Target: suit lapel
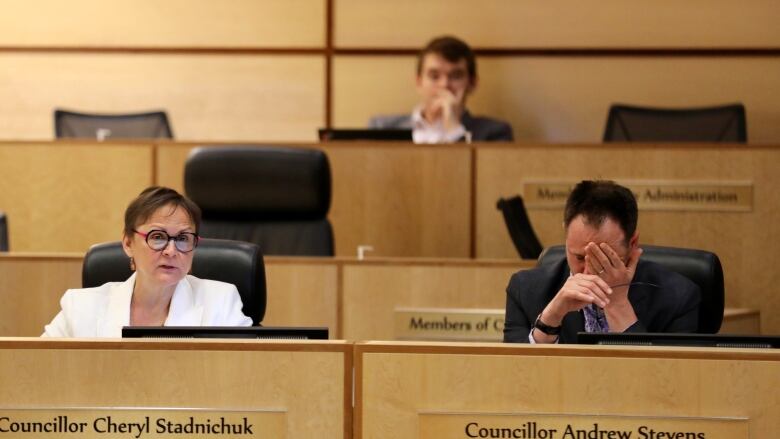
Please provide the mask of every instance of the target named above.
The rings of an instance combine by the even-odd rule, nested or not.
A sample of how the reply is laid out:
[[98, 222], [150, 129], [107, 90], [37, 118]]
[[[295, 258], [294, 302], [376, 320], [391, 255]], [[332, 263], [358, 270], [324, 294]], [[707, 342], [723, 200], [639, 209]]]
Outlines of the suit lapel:
[[121, 327], [129, 325], [130, 310], [130, 306], [135, 280], [135, 273], [123, 283], [113, 285], [110, 289], [108, 305], [103, 315], [98, 318], [97, 329], [97, 337], [113, 337], [117, 338], [121, 337]]
[[191, 285], [186, 277], [179, 282], [171, 300], [168, 316], [164, 324], [166, 326], [200, 326], [202, 321], [203, 307], [195, 304], [195, 300]]
[[650, 294], [654, 287], [642, 285], [635, 285], [630, 287], [628, 295], [629, 296], [629, 300], [639, 321], [646, 324], [647, 322], [646, 318], [647, 314], [648, 299]]

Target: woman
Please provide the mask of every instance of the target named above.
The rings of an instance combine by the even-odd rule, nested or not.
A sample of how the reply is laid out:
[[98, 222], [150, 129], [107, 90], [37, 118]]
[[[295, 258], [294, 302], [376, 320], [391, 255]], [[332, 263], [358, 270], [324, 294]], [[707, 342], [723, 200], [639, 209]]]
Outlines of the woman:
[[67, 290], [60, 302], [62, 309], [46, 328], [43, 337], [121, 337], [122, 326], [250, 326], [253, 321], [242, 313], [242, 303], [236, 287], [231, 284], [209, 280], [203, 280], [187, 274], [191, 268], [194, 251], [197, 246], [201, 214], [197, 205], [172, 189], [161, 187], [149, 187], [131, 202], [126, 211], [122, 245], [134, 274], [124, 282], [110, 282], [95, 288], [75, 289]]

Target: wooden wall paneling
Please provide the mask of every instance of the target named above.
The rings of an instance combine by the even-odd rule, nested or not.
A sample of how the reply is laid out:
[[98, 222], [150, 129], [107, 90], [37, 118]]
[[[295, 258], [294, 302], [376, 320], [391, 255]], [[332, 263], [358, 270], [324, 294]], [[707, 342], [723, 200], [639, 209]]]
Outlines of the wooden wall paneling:
[[780, 20], [780, 13], [772, 0], [754, 1], [747, 5], [734, 0], [719, 0], [707, 3], [648, 0], [628, 3], [617, 0], [569, 0], [554, 2], [514, 2], [502, 0], [489, 0], [477, 3], [437, 0], [385, 2], [381, 0], [341, 0], [335, 3], [335, 43], [337, 48], [390, 47], [420, 48], [435, 35], [456, 34], [475, 46], [492, 47], [575, 47], [579, 48], [622, 47], [777, 47], [779, 33], [775, 24]]
[[76, 0], [65, 3], [54, 0], [10, 0], [4, 3], [4, 13], [0, 19], [0, 45], [18, 47], [95, 47], [110, 48], [147, 47], [151, 48], [166, 47], [287, 47], [291, 46], [320, 47], [324, 45], [324, 0], [267, 0], [260, 2], [253, 0], [235, 0], [222, 4], [204, 0], [124, 1]]
[[152, 183], [152, 148], [148, 145], [105, 145], [69, 143], [2, 143], [0, 147], [0, 204], [8, 217], [10, 247], [11, 251], [64, 252], [84, 252], [94, 243], [119, 239], [123, 228], [124, 211], [130, 200]]
[[5, 303], [0, 309], [0, 336], [27, 337], [38, 337], [44, 332], [44, 326], [50, 322], [61, 309], [59, 300], [68, 288], [81, 288], [81, 272], [83, 255], [44, 255], [24, 256], [16, 254], [0, 255], [0, 296]]
[[103, 408], [110, 411], [123, 407], [225, 410], [281, 410], [286, 413], [287, 437], [350, 438], [351, 392], [351, 347], [341, 342], [290, 342], [203, 340], [182, 342], [127, 340], [104, 341], [0, 339], [0, 376], [4, 377], [0, 391], [0, 405], [4, 408]]
[[[120, 113], [162, 109], [168, 112], [175, 138], [209, 141], [249, 141], [316, 140], [316, 129], [324, 125], [324, 57], [320, 55], [187, 54], [133, 53], [26, 53], [5, 52], [0, 56], [0, 92], [0, 130], [6, 139], [44, 139], [53, 137], [53, 110], [58, 107], [98, 113]], [[21, 89], [24, 95], [23, 104], [18, 97]]]
[[[478, 57], [480, 81], [468, 104], [471, 112], [505, 119], [513, 125], [516, 141], [555, 142], [601, 142], [609, 106], [617, 102], [660, 107], [695, 107], [741, 102], [747, 107], [749, 143], [776, 142], [780, 137], [780, 107], [775, 103], [780, 102], [780, 57], [678, 57], [586, 56], [566, 57], [508, 56], [504, 57]], [[335, 126], [345, 127], [366, 126], [370, 116], [378, 114], [410, 113], [417, 100], [414, 84], [414, 56], [378, 56], [344, 55], [334, 59], [333, 118]]]
[[[775, 189], [780, 184], [776, 170], [780, 168], [780, 150], [773, 147], [753, 147], [737, 145], [624, 145], [530, 145], [519, 147], [498, 147], [483, 145], [477, 146], [477, 160], [476, 245], [478, 258], [507, 258], [516, 254], [499, 211], [495, 207], [496, 199], [522, 193], [523, 180], [552, 180], [575, 181], [597, 178], [620, 180], [662, 180], [710, 182], [745, 181], [754, 183], [753, 212], [667, 211], [640, 211], [639, 227], [640, 243], [706, 249], [718, 254], [724, 266], [727, 306], [761, 309], [762, 333], [780, 332], [780, 303], [775, 266], [778, 262], [777, 252], [767, 243], [780, 241], [780, 196]], [[563, 243], [562, 209], [529, 208], [529, 217], [544, 247]]]
[[780, 382], [780, 357], [772, 350], [731, 350], [727, 352], [704, 350], [657, 348], [552, 347], [484, 345], [478, 347], [459, 344], [427, 343], [371, 343], [356, 346], [356, 438], [375, 438], [414, 437], [418, 431], [421, 412], [487, 414], [533, 414], [644, 416], [655, 418], [678, 417], [725, 417], [748, 418], [750, 437], [772, 436], [780, 427], [776, 390]]
[[348, 128], [368, 126], [369, 119], [373, 116], [383, 114], [396, 114], [411, 113], [419, 98], [416, 92], [415, 83], [415, 56], [335, 56], [333, 63], [333, 100], [332, 113], [334, 126]]
[[365, 261], [343, 265], [343, 335], [346, 340], [394, 340], [394, 309], [399, 308], [486, 308], [501, 309], [505, 307], [505, 290], [511, 274], [521, 269], [530, 268], [534, 264], [527, 261], [477, 262], [460, 261], [416, 262], [399, 260], [397, 263]]

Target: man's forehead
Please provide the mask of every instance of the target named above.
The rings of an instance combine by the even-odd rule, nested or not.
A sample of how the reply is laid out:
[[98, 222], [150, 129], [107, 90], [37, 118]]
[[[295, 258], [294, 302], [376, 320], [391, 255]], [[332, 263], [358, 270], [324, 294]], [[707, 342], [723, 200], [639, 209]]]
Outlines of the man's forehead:
[[453, 62], [451, 62], [438, 53], [427, 53], [423, 59], [423, 69], [428, 70], [432, 69], [453, 71], [454, 70], [466, 70], [467, 68], [465, 57]]
[[571, 244], [594, 242], [605, 242], [613, 246], [625, 242], [625, 234], [618, 222], [608, 217], [603, 220], [600, 224], [595, 224], [589, 223], [583, 216], [579, 216], [573, 219], [566, 230], [566, 235], [567, 241], [571, 241]]

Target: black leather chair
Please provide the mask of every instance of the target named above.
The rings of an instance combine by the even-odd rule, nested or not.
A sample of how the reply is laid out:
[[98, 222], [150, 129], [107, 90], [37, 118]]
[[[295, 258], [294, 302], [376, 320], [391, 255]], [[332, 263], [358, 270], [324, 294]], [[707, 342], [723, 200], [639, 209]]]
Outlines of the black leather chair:
[[174, 138], [166, 112], [161, 111], [131, 114], [94, 114], [82, 113], [58, 109], [54, 111], [55, 138], [82, 138], [104, 140], [109, 138], [114, 139], [133, 139]]
[[508, 199], [500, 198], [497, 203], [497, 208], [502, 211], [503, 217], [514, 245], [522, 259], [537, 259], [541, 253], [543, 248], [533, 229], [521, 196], [516, 196]]
[[0, 251], [6, 252], [9, 251], [9, 244], [8, 231], [7, 218], [4, 212], [0, 211]]
[[186, 161], [184, 176], [185, 193], [203, 210], [201, 236], [246, 241], [259, 244], [264, 255], [332, 256], [334, 252], [332, 227], [327, 218], [331, 196], [331, 178], [328, 158], [322, 151], [302, 148], [256, 147], [204, 147], [195, 149]]
[[[192, 274], [196, 277], [232, 283], [237, 287], [243, 303], [243, 313], [252, 318], [253, 324], [257, 325], [263, 320], [266, 307], [266, 292], [263, 256], [258, 246], [250, 243], [229, 240], [201, 239], [193, 257]], [[120, 241], [92, 245], [85, 257], [82, 270], [82, 284], [83, 288], [99, 286], [107, 282], [120, 282], [129, 278], [132, 273], [129, 266], [129, 259], [124, 252]]]
[[705, 108], [673, 109], [653, 108], [616, 104], [611, 106], [608, 117], [603, 139], [604, 142], [736, 142], [745, 143], [747, 138], [745, 107], [741, 104], [736, 104]]
[[[646, 245], [641, 245], [643, 252], [641, 258], [661, 265], [670, 270], [685, 276], [698, 285], [702, 294], [699, 312], [699, 320], [697, 333], [717, 333], [722, 325], [724, 306], [724, 280], [722, 267], [718, 256], [714, 253], [702, 250]], [[565, 258], [565, 246], [559, 245], [546, 248], [539, 258], [537, 266], [556, 262]]]

